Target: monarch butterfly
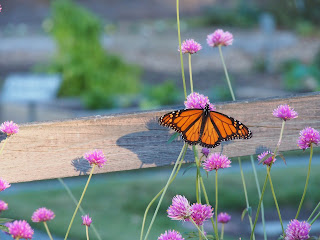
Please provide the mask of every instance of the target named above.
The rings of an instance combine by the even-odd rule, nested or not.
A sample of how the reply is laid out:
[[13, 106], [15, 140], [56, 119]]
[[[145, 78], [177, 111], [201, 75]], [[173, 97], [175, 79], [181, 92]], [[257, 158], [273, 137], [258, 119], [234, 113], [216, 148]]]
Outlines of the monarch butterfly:
[[189, 144], [194, 145], [199, 143], [202, 147], [213, 148], [219, 145], [221, 141], [226, 141], [234, 139], [248, 139], [252, 137], [252, 132], [247, 127], [237, 120], [224, 114], [214, 111], [209, 111], [209, 106], [208, 103], [204, 109], [184, 109], [171, 112], [164, 115], [159, 118], [159, 124], [171, 128], [177, 132], [182, 134], [182, 138]]

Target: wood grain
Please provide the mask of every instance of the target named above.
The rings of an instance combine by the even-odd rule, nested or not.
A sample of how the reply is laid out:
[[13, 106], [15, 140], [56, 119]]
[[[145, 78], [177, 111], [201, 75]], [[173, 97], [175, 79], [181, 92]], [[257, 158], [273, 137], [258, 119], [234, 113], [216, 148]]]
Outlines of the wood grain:
[[[10, 137], [1, 156], [0, 177], [12, 183], [63, 177], [70, 177], [88, 173], [89, 167], [87, 163], [82, 157], [85, 152], [95, 149], [102, 149], [108, 158], [108, 164], [94, 173], [100, 173], [161, 166], [174, 163], [180, 151], [183, 144], [182, 140], [167, 144], [172, 131], [157, 124], [157, 118], [171, 110], [162, 111], [156, 111], [108, 116], [95, 116], [87, 118], [22, 125], [19, 133]], [[298, 149], [296, 142], [299, 135], [299, 131], [308, 125], [320, 130], [320, 93], [280, 99], [269, 99], [221, 104], [217, 106], [217, 110], [234, 117], [248, 126], [253, 131], [253, 138], [248, 140], [233, 140], [213, 149], [213, 151], [220, 152], [230, 157], [247, 155], [259, 153], [266, 148], [274, 149], [278, 141], [281, 125], [281, 121], [272, 116], [272, 110], [281, 104], [289, 104], [300, 114], [297, 119], [287, 121], [281, 146], [279, 151], [284, 151]], [[189, 149], [186, 158], [187, 163], [193, 161], [192, 153]], [[2, 136], [2, 145], [4, 140]]]

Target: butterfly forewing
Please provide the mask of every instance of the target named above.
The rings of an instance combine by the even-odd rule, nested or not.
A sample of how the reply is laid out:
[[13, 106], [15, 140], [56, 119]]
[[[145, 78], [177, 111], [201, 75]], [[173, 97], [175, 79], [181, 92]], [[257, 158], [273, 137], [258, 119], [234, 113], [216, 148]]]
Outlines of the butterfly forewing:
[[200, 118], [204, 110], [200, 109], [183, 109], [185, 110], [180, 110], [165, 114], [165, 115], [159, 118], [159, 123], [164, 126], [169, 127], [173, 129], [178, 132], [182, 133], [184, 132], [193, 125], [196, 121], [196, 120]]

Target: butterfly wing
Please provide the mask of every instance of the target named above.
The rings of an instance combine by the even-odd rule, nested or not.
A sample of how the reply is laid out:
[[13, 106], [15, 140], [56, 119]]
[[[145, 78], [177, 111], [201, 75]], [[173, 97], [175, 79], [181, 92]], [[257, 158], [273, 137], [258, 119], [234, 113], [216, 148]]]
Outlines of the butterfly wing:
[[200, 141], [200, 145], [206, 147], [211, 148], [215, 147], [219, 145], [221, 141], [226, 141], [234, 139], [248, 139], [252, 137], [252, 133], [247, 127], [237, 120], [224, 114], [213, 111], [209, 111], [209, 116], [206, 121], [204, 126], [202, 135]]
[[200, 139], [200, 135], [203, 115], [204, 110], [202, 109], [183, 109], [185, 110], [180, 110], [165, 114], [165, 115], [159, 118], [159, 124], [171, 128], [177, 132], [181, 133], [182, 134], [182, 138], [188, 143], [193, 145], [198, 143]]

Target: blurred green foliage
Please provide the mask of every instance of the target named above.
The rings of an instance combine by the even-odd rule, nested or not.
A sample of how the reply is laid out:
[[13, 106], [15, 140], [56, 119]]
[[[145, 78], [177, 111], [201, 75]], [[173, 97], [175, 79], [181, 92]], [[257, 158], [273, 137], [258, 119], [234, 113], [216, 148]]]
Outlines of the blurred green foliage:
[[254, 1], [238, 0], [236, 1], [230, 1], [222, 7], [216, 4], [211, 8], [208, 9], [205, 15], [205, 21], [202, 21], [203, 24], [228, 26], [235, 27], [253, 27], [259, 23], [259, 16], [263, 13], [270, 13], [275, 19], [277, 26], [294, 29], [300, 34], [305, 35], [313, 34], [316, 29], [316, 27], [320, 21], [320, 0], [299, 0], [295, 1], [289, 0], [271, 0], [267, 1], [261, 0]]
[[61, 73], [63, 78], [63, 82], [59, 94], [61, 96], [81, 96], [86, 106], [91, 109], [104, 108], [109, 108], [113, 106], [114, 99], [115, 94], [136, 93], [140, 88], [140, 78], [141, 70], [136, 66], [132, 66], [125, 63], [118, 57], [106, 52], [100, 42], [103, 29], [100, 20], [86, 9], [79, 6], [70, 0], [57, 0], [52, 2], [52, 19], [51, 17], [52, 26], [50, 32], [56, 41], [58, 49], [55, 59], [51, 67], [51, 71]]
[[320, 1], [316, 0], [296, 0], [298, 1], [286, 0], [281, 1], [275, 0], [271, 0], [267, 1], [260, 1], [260, 5], [265, 11], [269, 12], [274, 15], [276, 19], [278, 24], [285, 27], [296, 27], [296, 24], [301, 24], [301, 20], [305, 23], [307, 22], [310, 24], [315, 24], [317, 25], [320, 21]]
[[318, 67], [314, 64], [307, 64], [303, 63], [299, 60], [295, 59], [287, 61], [283, 65], [282, 70], [284, 73], [284, 84], [286, 88], [286, 89], [296, 91], [314, 91], [319, 90], [320, 80], [320, 72], [319, 67]]
[[206, 23], [212, 25], [222, 25], [222, 26], [226, 25], [234, 27], [252, 27], [258, 23], [259, 14], [259, 10], [252, 4], [243, 0], [234, 2], [236, 3], [231, 7], [221, 7], [215, 6], [208, 9], [205, 15], [206, 19]]

